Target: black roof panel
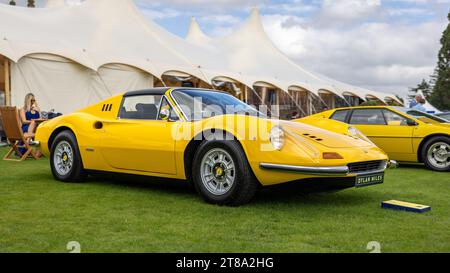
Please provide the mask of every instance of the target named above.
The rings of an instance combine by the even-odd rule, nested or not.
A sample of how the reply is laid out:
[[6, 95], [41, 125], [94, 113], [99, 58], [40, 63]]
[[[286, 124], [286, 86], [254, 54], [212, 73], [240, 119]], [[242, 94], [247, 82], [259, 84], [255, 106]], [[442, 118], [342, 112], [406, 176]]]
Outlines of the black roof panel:
[[[177, 87], [162, 87], [160, 88], [154, 88], [141, 90], [133, 91], [128, 92], [124, 94], [124, 97], [134, 96], [145, 95], [164, 95], [167, 91], [171, 89], [176, 90], [192, 90], [205, 91], [222, 92], [216, 90], [200, 88]], [[223, 92], [221, 93], [226, 93], [224, 92]]]
[[128, 92], [124, 94], [124, 97], [134, 96], [145, 95], [163, 95], [168, 91], [166, 90], [172, 89], [168, 87], [164, 87], [162, 88], [155, 88], [142, 90], [132, 91]]

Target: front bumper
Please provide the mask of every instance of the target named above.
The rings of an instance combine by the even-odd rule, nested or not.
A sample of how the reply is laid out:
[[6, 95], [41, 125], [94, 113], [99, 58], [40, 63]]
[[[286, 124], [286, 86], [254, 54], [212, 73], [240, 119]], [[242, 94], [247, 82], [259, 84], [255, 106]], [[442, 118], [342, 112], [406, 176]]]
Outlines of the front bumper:
[[394, 168], [398, 167], [398, 163], [392, 160], [390, 161], [386, 161], [386, 163], [378, 169], [365, 172], [361, 172], [351, 173], [348, 166], [342, 166], [318, 167], [306, 166], [288, 165], [265, 163], [260, 163], [260, 167], [261, 169], [278, 171], [291, 172], [310, 175], [327, 176], [339, 177], [343, 177], [351, 175], [365, 175], [374, 174], [378, 173], [383, 172], [388, 168]]

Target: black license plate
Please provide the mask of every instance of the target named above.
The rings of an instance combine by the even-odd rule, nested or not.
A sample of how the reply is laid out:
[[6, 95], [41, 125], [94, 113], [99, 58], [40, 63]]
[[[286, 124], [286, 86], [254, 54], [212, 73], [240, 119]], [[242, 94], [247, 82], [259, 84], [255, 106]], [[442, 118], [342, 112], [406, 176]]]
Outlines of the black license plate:
[[356, 181], [355, 186], [358, 187], [363, 187], [372, 185], [381, 184], [384, 182], [384, 173], [379, 173], [375, 174], [365, 175], [360, 175], [356, 177]]

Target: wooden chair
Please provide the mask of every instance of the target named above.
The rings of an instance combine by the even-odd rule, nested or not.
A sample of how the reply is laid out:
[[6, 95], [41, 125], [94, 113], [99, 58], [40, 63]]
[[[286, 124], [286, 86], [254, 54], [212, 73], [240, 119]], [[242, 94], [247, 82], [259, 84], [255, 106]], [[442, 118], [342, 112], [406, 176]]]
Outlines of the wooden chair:
[[0, 114], [0, 144], [1, 144], [3, 139], [5, 135], [4, 136], [4, 132], [2, 124], [1, 113]]
[[[34, 152], [31, 146], [30, 147], [30, 142], [34, 136], [34, 134], [23, 133], [20, 123], [19, 116], [18, 112], [16, 107], [0, 107], [0, 110], [3, 127], [7, 140], [12, 144], [11, 148], [2, 160], [11, 161], [24, 161], [30, 154], [34, 159], [38, 160], [39, 158], [35, 151]], [[14, 152], [19, 155], [20, 159], [11, 158]], [[20, 152], [19, 148], [23, 148], [27, 150], [24, 154]]]

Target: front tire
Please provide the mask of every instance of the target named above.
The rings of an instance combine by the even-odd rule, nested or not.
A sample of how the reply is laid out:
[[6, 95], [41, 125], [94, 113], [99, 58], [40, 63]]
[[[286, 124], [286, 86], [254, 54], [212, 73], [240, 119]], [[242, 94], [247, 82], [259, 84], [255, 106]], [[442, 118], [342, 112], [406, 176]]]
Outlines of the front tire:
[[441, 172], [450, 171], [450, 137], [440, 136], [439, 137], [435, 137], [427, 141], [423, 147], [422, 152], [422, 158], [426, 167], [432, 170]]
[[50, 161], [52, 173], [55, 179], [59, 181], [66, 182], [77, 183], [82, 182], [86, 179], [87, 175], [86, 171], [84, 170], [82, 160], [78, 146], [76, 138], [72, 132], [68, 131], [63, 131], [57, 135], [53, 143], [51, 148]]
[[241, 147], [236, 141], [205, 141], [199, 147], [195, 155], [193, 165], [193, 183], [200, 196], [207, 202], [211, 204], [234, 206], [242, 205], [251, 201], [255, 194], [258, 184], [256, 179], [248, 163], [246, 156]]

